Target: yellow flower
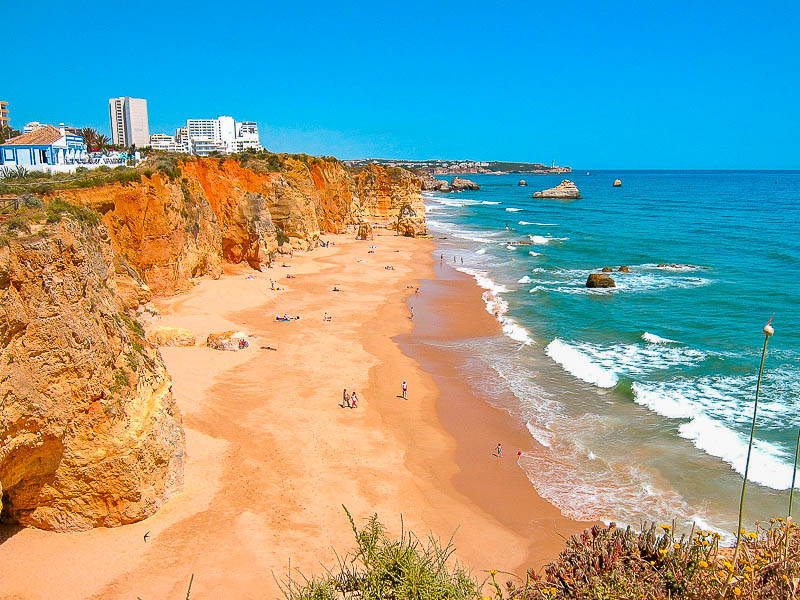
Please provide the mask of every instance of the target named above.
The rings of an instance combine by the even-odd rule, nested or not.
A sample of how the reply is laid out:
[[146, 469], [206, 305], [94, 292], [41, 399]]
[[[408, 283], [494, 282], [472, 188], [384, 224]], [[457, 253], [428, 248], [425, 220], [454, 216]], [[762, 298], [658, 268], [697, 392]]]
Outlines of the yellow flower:
[[786, 582], [788, 582], [788, 578], [787, 575], [783, 574], [782, 577], [782, 579]]
[[668, 531], [671, 529], [671, 525], [663, 524], [661, 524], [660, 527], [666, 531]]
[[551, 594], [555, 594], [557, 593], [557, 589], [555, 587], [551, 587], [550, 590]]
[[655, 561], [652, 561], [651, 559], [650, 563], [651, 565], [655, 565]]
[[497, 575], [497, 570], [492, 569], [491, 571], [490, 569], [490, 574], [493, 576]]
[[681, 548], [680, 544], [674, 542], [673, 547], [675, 550], [679, 550]]
[[665, 549], [660, 549], [659, 552], [662, 556], [667, 554], [667, 550]]
[[733, 592], [735, 596], [740, 596], [742, 593], [742, 591], [738, 586], [733, 588]]
[[709, 542], [707, 540], [703, 540], [702, 544], [704, 547], [709, 545]]
[[756, 539], [757, 538], [757, 534], [753, 532], [750, 532], [746, 534], [748, 538], [752, 539]]
[[733, 570], [733, 566], [729, 561], [725, 560], [722, 560], [723, 564], [727, 569], [731, 571]]
[[708, 567], [708, 563], [704, 560], [700, 560], [698, 563], [698, 565], [702, 568], [706, 568]]

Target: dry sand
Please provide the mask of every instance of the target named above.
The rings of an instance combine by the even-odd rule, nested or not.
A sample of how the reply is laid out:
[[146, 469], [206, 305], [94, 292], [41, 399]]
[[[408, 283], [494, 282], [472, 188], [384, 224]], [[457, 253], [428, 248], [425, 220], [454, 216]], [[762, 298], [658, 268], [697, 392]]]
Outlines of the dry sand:
[[[396, 534], [402, 513], [407, 528], [448, 539], [453, 533], [457, 557], [477, 573], [491, 568], [518, 572], [556, 556], [566, 537], [585, 526], [564, 518], [537, 494], [516, 464], [516, 449], [530, 450], [534, 442], [506, 413], [488, 407], [455, 373], [458, 353], [435, 350], [430, 341], [498, 334], [497, 324], [483, 309], [477, 286], [447, 266], [435, 278], [431, 241], [401, 238], [385, 234], [368, 243], [330, 235], [337, 245], [285, 260], [286, 264], [261, 273], [231, 267], [219, 281], [204, 280], [187, 294], [156, 302], [162, 314], [155, 324], [187, 327], [203, 341], [208, 333], [234, 329], [252, 333], [248, 350], [224, 353], [203, 347], [162, 349], [186, 431], [185, 485], [155, 516], [129, 526], [69, 534], [6, 529], [0, 551], [0, 598], [184, 598], [192, 574], [192, 598], [274, 598], [281, 595], [275, 580], [287, 577], [290, 561], [293, 572], [313, 573], [334, 562], [334, 548], [341, 553], [352, 547], [352, 532], [341, 505], [346, 505], [360, 525], [373, 512]], [[342, 388], [359, 392], [358, 409], [341, 408]], [[498, 439], [504, 442], [505, 459], [491, 456]], [[286, 312], [302, 319], [276, 323], [274, 316]], [[408, 380], [409, 400], [399, 398], [401, 380]], [[270, 291], [269, 279], [277, 279], [283, 291]], [[410, 320], [407, 301], [415, 307], [415, 324]], [[423, 293], [412, 295], [419, 281]], [[325, 310], [334, 318], [324, 323]]]

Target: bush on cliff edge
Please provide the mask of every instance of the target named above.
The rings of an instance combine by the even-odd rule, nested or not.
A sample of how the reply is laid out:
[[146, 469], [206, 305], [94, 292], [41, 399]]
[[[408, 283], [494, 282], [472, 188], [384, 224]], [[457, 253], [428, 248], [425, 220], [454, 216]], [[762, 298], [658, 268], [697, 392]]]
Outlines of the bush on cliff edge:
[[448, 566], [454, 549], [450, 542], [444, 547], [432, 536], [425, 545], [412, 533], [402, 532], [399, 540], [390, 539], [375, 515], [359, 530], [347, 512], [356, 540], [355, 550], [339, 558], [339, 564], [321, 577], [303, 578], [301, 583], [288, 579], [282, 586], [286, 600], [389, 599], [553, 600], [558, 599], [591, 600], [698, 600], [710, 598], [740, 598], [772, 600], [800, 598], [800, 534], [794, 524], [787, 525], [783, 519], [773, 519], [767, 524], [757, 524], [755, 530], [744, 534], [739, 560], [735, 566], [731, 563], [732, 549], [719, 547], [720, 536], [715, 532], [693, 529], [690, 533], [676, 536], [673, 525], [653, 525], [640, 531], [596, 526], [567, 541], [565, 550], [539, 573], [529, 569], [525, 579], [510, 579], [501, 586], [498, 571], [492, 569], [481, 583], [458, 565]]

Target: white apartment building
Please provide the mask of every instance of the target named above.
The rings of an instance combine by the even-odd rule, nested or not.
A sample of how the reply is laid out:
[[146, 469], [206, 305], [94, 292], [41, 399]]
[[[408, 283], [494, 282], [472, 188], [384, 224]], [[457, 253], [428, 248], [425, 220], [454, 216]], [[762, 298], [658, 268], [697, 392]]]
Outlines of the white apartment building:
[[113, 143], [118, 145], [144, 147], [150, 144], [150, 139], [147, 108], [147, 101], [143, 99], [127, 97], [109, 98], [110, 123]]
[[205, 156], [213, 152], [226, 153], [238, 153], [250, 149], [258, 151], [263, 149], [260, 143], [257, 123], [253, 122], [238, 122], [229, 116], [219, 116], [215, 119], [188, 119], [185, 128], [177, 129], [176, 142], [184, 147], [189, 153]]
[[186, 152], [185, 146], [179, 143], [176, 139], [176, 137], [164, 134], [151, 134], [149, 140], [149, 144], [152, 149], [173, 152]]

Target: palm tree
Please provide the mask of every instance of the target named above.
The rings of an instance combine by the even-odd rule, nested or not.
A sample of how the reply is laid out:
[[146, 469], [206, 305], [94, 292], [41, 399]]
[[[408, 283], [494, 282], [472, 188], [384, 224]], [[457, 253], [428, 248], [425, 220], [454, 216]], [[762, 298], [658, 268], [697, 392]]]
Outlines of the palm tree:
[[84, 141], [87, 147], [87, 150], [91, 152], [95, 148], [97, 147], [97, 139], [100, 134], [94, 129], [89, 127], [85, 127], [80, 130]]
[[108, 136], [94, 132], [96, 133], [95, 142], [95, 146], [101, 151], [105, 150], [111, 140]]

